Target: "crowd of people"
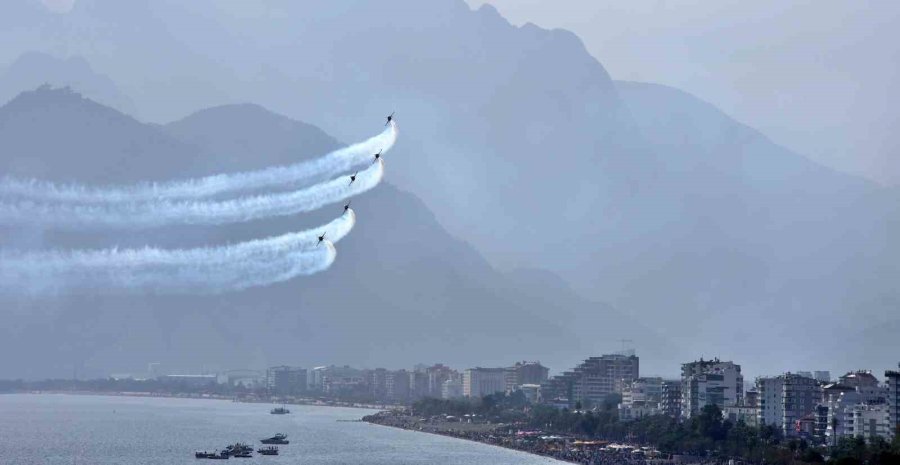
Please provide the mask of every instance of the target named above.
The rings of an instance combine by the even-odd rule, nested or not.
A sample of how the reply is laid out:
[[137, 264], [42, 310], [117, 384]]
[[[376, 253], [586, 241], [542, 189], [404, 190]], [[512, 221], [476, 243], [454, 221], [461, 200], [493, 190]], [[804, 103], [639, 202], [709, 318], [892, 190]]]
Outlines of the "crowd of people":
[[617, 445], [602, 441], [590, 441], [582, 438], [544, 434], [538, 431], [522, 432], [509, 425], [489, 423], [473, 419], [464, 420], [444, 417], [418, 418], [401, 411], [388, 411], [365, 417], [365, 421], [382, 425], [443, 435], [507, 448], [583, 465], [662, 465], [674, 463], [671, 458], [661, 456], [653, 450], [636, 446]]

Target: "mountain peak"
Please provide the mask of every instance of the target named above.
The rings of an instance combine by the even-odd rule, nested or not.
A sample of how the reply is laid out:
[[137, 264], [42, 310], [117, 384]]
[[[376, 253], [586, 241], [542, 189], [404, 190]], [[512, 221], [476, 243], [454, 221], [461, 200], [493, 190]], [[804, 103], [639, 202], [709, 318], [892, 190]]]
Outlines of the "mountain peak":
[[503, 22], [508, 23], [505, 17], [492, 5], [486, 2], [475, 11], [483, 18], [489, 20], [498, 20]]
[[[16, 177], [96, 183], [120, 183], [162, 179], [161, 175], [170, 168], [162, 165], [178, 166], [183, 175], [189, 175], [198, 150], [163, 133], [158, 127], [144, 124], [114, 109], [96, 102], [67, 86], [57, 87], [45, 84], [33, 90], [22, 92], [0, 108], [0, 152], [5, 154], [0, 160], [0, 171]], [[89, 155], [91, 159], [89, 164], [84, 158]]]
[[[7, 67], [0, 72], [0, 101], [5, 101], [23, 92], [41, 85], [42, 97], [47, 98], [51, 97], [49, 91], [58, 90], [56, 97], [60, 98], [66, 89], [73, 91], [90, 99], [110, 106], [124, 113], [135, 115], [134, 103], [123, 94], [111, 79], [96, 72], [85, 58], [79, 55], [61, 58], [41, 52], [28, 51], [20, 55]], [[51, 84], [50, 88], [42, 85]]]
[[69, 86], [63, 86], [55, 87], [48, 83], [44, 83], [35, 89], [22, 92], [7, 103], [6, 107], [13, 108], [35, 105], [43, 105], [47, 104], [58, 105], [65, 105], [82, 104], [91, 100], [87, 99], [80, 93], [74, 90]]

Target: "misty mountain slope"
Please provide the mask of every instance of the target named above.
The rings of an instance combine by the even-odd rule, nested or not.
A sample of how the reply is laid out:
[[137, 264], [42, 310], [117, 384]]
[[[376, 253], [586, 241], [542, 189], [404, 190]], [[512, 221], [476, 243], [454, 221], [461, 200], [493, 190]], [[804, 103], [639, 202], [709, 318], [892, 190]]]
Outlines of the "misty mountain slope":
[[136, 110], [132, 101], [122, 93], [111, 79], [95, 72], [84, 58], [76, 56], [62, 59], [46, 54], [35, 52], [25, 52], [4, 68], [0, 68], [0, 102], [5, 103], [22, 92], [34, 89], [45, 84], [57, 87], [70, 87], [86, 97], [132, 115], [136, 115]]
[[[664, 309], [675, 309], [680, 318], [669, 320], [667, 335], [700, 330], [701, 337], [684, 341], [698, 352], [709, 346], [729, 347], [736, 355], [750, 353], [760, 344], [758, 335], [765, 334], [768, 351], [799, 351], [799, 331], [836, 335], [859, 320], [897, 322], [897, 312], [881, 302], [897, 300], [892, 277], [897, 275], [897, 207], [892, 196], [867, 182], [828, 170], [776, 145], [757, 132], [730, 119], [709, 104], [674, 89], [650, 84], [616, 83], [644, 137], [654, 145], [660, 161], [654, 182], [655, 194], [621, 202], [620, 209], [631, 212], [602, 236], [600, 250], [584, 257], [594, 265], [593, 272], [574, 274], [580, 288], [603, 295], [621, 309], [634, 309], [641, 319], [652, 318]], [[858, 357], [889, 364], [890, 355], [880, 356], [883, 344], [896, 345], [895, 341], [858, 339], [852, 351]], [[657, 228], [648, 227], [642, 222], [648, 214], [657, 217]], [[848, 360], [844, 353], [838, 357], [829, 346], [827, 356]]]
[[[151, 360], [171, 369], [192, 370], [250, 366], [258, 368], [278, 363], [311, 364], [346, 363], [400, 367], [419, 362], [441, 361], [462, 367], [480, 364], [505, 364], [520, 358], [534, 358], [561, 369], [573, 363], [582, 353], [609, 349], [612, 339], [640, 329], [606, 305], [584, 301], [550, 275], [527, 273], [508, 275], [495, 271], [471, 246], [446, 233], [422, 201], [386, 183], [352, 202], [359, 220], [355, 230], [339, 244], [336, 264], [325, 273], [268, 287], [217, 296], [65, 296], [34, 301], [4, 298], [1, 305], [5, 326], [0, 332], [0, 351], [26, 353], [27, 357], [4, 358], [2, 368], [7, 375], [31, 377], [69, 375], [75, 368], [82, 376], [139, 371]], [[335, 140], [314, 127], [279, 116], [253, 105], [231, 105], [202, 111], [164, 127], [146, 126], [144, 131], [156, 131], [171, 144], [179, 140], [205, 143], [192, 162], [209, 174], [288, 163], [336, 148]], [[217, 228], [165, 229], [121, 237], [101, 235], [106, 244], [140, 245], [141, 241], [169, 246], [220, 243], [271, 235], [323, 223], [340, 213], [340, 204], [309, 215]], [[111, 130], [133, 120], [121, 114], [95, 111], [97, 104], [84, 99], [73, 102], [71, 94], [47, 90], [42, 99], [21, 100], [17, 105], [42, 107], [55, 98], [63, 110], [53, 116], [19, 107], [19, 114], [36, 116], [16, 123], [24, 130], [32, 127], [54, 132], [81, 119], [84, 140], [108, 138]], [[105, 183], [118, 176], [102, 172], [102, 163], [111, 153], [98, 152], [81, 160], [83, 171]], [[46, 235], [44, 246], [89, 244], [96, 247], [101, 241], [96, 237]], [[143, 151], [141, 131], [118, 133], [116, 138], [137, 137], [129, 142]], [[144, 168], [145, 158], [129, 158], [120, 163], [138, 172]], [[59, 178], [69, 168], [48, 162], [46, 175]], [[53, 160], [55, 151], [31, 152], [35, 158]], [[177, 166], [159, 165], [171, 177], [179, 175]], [[388, 180], [394, 163], [388, 162]]]
[[113, 109], [97, 103], [68, 88], [54, 88], [43, 86], [38, 89], [21, 93], [0, 108], [0, 170], [6, 174], [65, 182], [76, 180], [84, 182], [111, 184], [160, 180], [173, 176], [184, 177], [194, 173], [193, 160], [198, 156], [199, 148], [178, 141], [163, 133], [160, 128], [142, 123]]
[[[201, 147], [217, 155], [215, 163], [222, 162], [232, 170], [236, 171], [261, 168], [273, 164], [289, 164], [299, 159], [322, 155], [340, 146], [338, 142], [317, 128], [273, 113], [257, 105], [238, 104], [218, 107], [200, 111], [165, 126], [168, 133], [192, 145]], [[373, 126], [372, 136], [379, 129]], [[321, 152], [312, 152], [315, 148]], [[228, 132], [221, 129], [228, 128]]]

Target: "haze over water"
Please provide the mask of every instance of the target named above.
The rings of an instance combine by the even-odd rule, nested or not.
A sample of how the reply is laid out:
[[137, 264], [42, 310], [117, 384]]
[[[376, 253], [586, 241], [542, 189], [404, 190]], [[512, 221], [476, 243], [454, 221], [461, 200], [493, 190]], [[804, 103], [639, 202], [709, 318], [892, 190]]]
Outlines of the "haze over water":
[[251, 459], [232, 459], [244, 464], [371, 464], [375, 465], [418, 464], [461, 464], [524, 465], [561, 463], [555, 461], [499, 448], [440, 436], [406, 431], [345, 420], [357, 420], [373, 411], [327, 407], [291, 406], [292, 415], [269, 415], [267, 404], [251, 404], [212, 400], [54, 395], [0, 395], [0, 463], [11, 465], [95, 464], [162, 465], [195, 464], [199, 461], [192, 456], [195, 450], [212, 450], [240, 441], [259, 447], [259, 439], [281, 432], [289, 436], [292, 444], [280, 447], [281, 455], [274, 457], [255, 456]]

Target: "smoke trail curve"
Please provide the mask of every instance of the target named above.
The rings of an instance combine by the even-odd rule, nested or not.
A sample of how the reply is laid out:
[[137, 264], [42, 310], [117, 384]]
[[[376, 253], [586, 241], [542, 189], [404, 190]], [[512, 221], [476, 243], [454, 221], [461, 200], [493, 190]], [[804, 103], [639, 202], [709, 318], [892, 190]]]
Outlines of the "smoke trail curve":
[[[225, 246], [170, 250], [157, 248], [24, 252], [0, 252], [0, 294], [54, 295], [59, 293], [84, 291], [121, 292], [147, 291], [162, 293], [219, 293], [275, 283], [325, 270], [333, 263], [336, 254], [333, 244], [347, 235], [355, 224], [355, 213], [349, 209], [344, 215], [319, 228]], [[329, 239], [318, 244], [318, 236], [324, 232]]]
[[36, 180], [23, 180], [10, 177], [0, 179], [0, 197], [4, 196], [39, 202], [78, 203], [86, 204], [99, 203], [128, 203], [188, 199], [200, 199], [223, 194], [231, 194], [274, 187], [295, 188], [314, 184], [328, 179], [371, 161], [376, 152], [387, 153], [396, 142], [399, 130], [393, 121], [388, 128], [380, 134], [362, 142], [336, 150], [326, 155], [307, 161], [285, 166], [272, 167], [256, 171], [230, 174], [222, 174], [181, 181], [103, 188], [72, 184], [60, 184]]
[[358, 174], [355, 181], [350, 183], [350, 176], [344, 176], [296, 191], [258, 195], [218, 201], [177, 201], [100, 205], [45, 204], [28, 201], [11, 202], [0, 202], [0, 225], [30, 225], [62, 229], [94, 229], [103, 227], [125, 229], [160, 227], [173, 224], [216, 225], [251, 221], [264, 218], [290, 215], [315, 210], [324, 206], [342, 201], [371, 189], [378, 185], [384, 176], [384, 163], [380, 160]]

